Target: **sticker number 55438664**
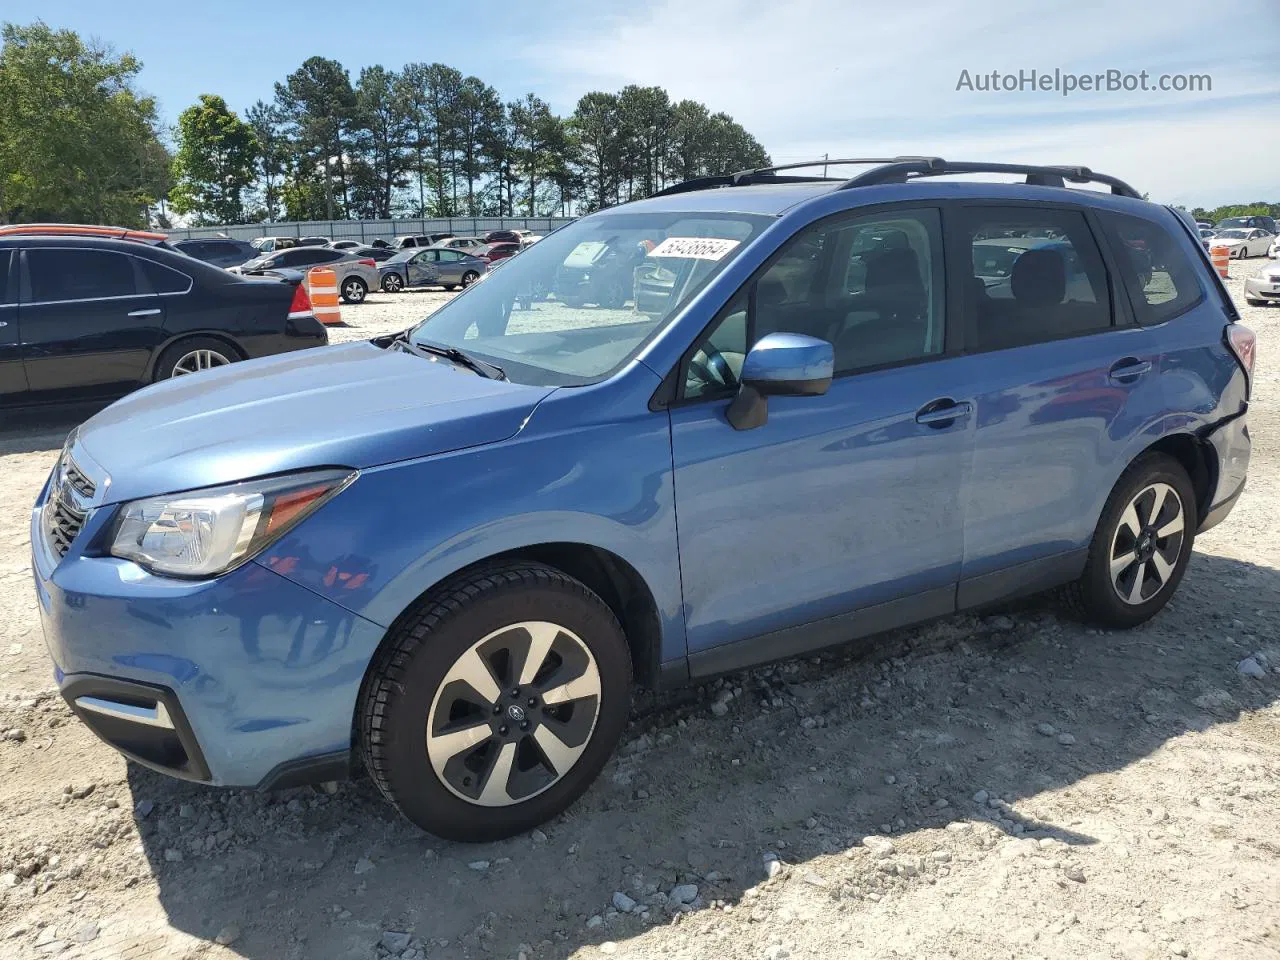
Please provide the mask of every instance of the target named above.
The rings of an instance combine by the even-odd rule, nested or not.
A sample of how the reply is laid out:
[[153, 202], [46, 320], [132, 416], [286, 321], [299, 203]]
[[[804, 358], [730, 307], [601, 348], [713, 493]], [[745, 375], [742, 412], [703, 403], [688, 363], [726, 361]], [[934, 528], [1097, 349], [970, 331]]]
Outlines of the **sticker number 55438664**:
[[669, 237], [661, 242], [648, 253], [648, 257], [672, 257], [690, 259], [719, 260], [739, 245], [740, 241], [732, 239], [716, 238], [699, 238]]

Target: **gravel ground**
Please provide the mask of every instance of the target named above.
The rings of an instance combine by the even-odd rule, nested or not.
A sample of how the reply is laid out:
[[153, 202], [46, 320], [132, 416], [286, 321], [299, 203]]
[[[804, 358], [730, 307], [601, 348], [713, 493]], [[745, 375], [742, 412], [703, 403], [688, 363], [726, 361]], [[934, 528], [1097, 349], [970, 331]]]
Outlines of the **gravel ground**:
[[[74, 720], [54, 690], [28, 574], [28, 509], [73, 421], [64, 413], [5, 427], [0, 440], [0, 956], [81, 958], [447, 958], [652, 957], [1207, 958], [1238, 960], [1280, 956], [1280, 525], [1274, 505], [1280, 501], [1280, 308], [1248, 308], [1237, 279], [1229, 285], [1262, 342], [1251, 422], [1256, 442], [1248, 491], [1228, 521], [1201, 539], [1178, 596], [1154, 622], [1127, 634], [1093, 631], [1038, 602], [984, 618], [966, 617], [741, 675], [657, 701], [641, 695], [620, 753], [585, 799], [542, 831], [501, 843], [465, 847], [424, 836], [398, 818], [366, 781], [269, 795], [188, 786], [128, 765]], [[448, 295], [410, 292], [347, 309], [334, 341], [402, 329]]]

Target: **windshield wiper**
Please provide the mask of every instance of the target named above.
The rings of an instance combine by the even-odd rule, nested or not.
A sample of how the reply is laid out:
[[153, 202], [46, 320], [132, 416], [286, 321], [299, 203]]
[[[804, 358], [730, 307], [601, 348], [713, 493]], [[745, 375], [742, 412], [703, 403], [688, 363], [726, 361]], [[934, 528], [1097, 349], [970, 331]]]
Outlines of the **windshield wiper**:
[[420, 355], [424, 353], [441, 357], [473, 371], [479, 375], [490, 379], [501, 380], [508, 379], [503, 369], [497, 365], [474, 357], [455, 347], [422, 340], [415, 341], [410, 339], [409, 332], [405, 331], [396, 337], [395, 342], [402, 344], [408, 350]]

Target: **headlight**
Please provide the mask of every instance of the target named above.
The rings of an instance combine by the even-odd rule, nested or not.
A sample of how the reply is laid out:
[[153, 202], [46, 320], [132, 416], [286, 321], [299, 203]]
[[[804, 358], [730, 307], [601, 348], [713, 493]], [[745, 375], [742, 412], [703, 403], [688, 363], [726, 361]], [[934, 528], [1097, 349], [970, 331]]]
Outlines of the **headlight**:
[[324, 470], [265, 479], [133, 501], [121, 509], [110, 551], [113, 556], [134, 561], [155, 574], [185, 577], [206, 577], [221, 574], [248, 560], [354, 481], [356, 473], [343, 470]]

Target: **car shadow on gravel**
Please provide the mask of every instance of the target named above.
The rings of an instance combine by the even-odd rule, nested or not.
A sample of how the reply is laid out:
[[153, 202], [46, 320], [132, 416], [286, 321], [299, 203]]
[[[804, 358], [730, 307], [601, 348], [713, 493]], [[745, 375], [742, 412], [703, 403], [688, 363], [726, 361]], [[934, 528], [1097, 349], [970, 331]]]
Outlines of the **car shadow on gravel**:
[[[702, 689], [637, 699], [632, 728], [600, 780], [572, 810], [540, 830], [504, 842], [468, 846], [440, 841], [409, 826], [364, 779], [331, 791], [302, 789], [267, 795], [180, 784], [131, 765], [136, 817], [169, 923], [200, 939], [231, 941], [231, 949], [248, 958], [564, 956], [585, 945], [635, 938], [657, 923], [690, 922], [684, 910], [724, 909], [757, 885], [783, 882], [795, 872], [819, 887], [864, 836], [887, 833], [901, 848], [972, 830], [1003, 843], [998, 831], [1072, 846], [1114, 841], [1071, 801], [1078, 781], [1136, 763], [1173, 738], [1233, 720], [1280, 697], [1280, 675], [1242, 677], [1236, 664], [1267, 644], [1280, 613], [1280, 572], [1241, 561], [1197, 553], [1175, 601], [1151, 624], [1127, 633], [1095, 631], [1060, 614], [1046, 601], [983, 617], [962, 617], [734, 676]], [[679, 906], [670, 899], [674, 887], [696, 885], [696, 900]], [[766, 881], [770, 859], [778, 859], [784, 880]], [[846, 892], [853, 910], [872, 905]]]
[[12, 409], [0, 408], [0, 455], [37, 452], [60, 449], [71, 430], [105, 408], [109, 402], [102, 401], [88, 403], [60, 404], [43, 407], [28, 407]]

